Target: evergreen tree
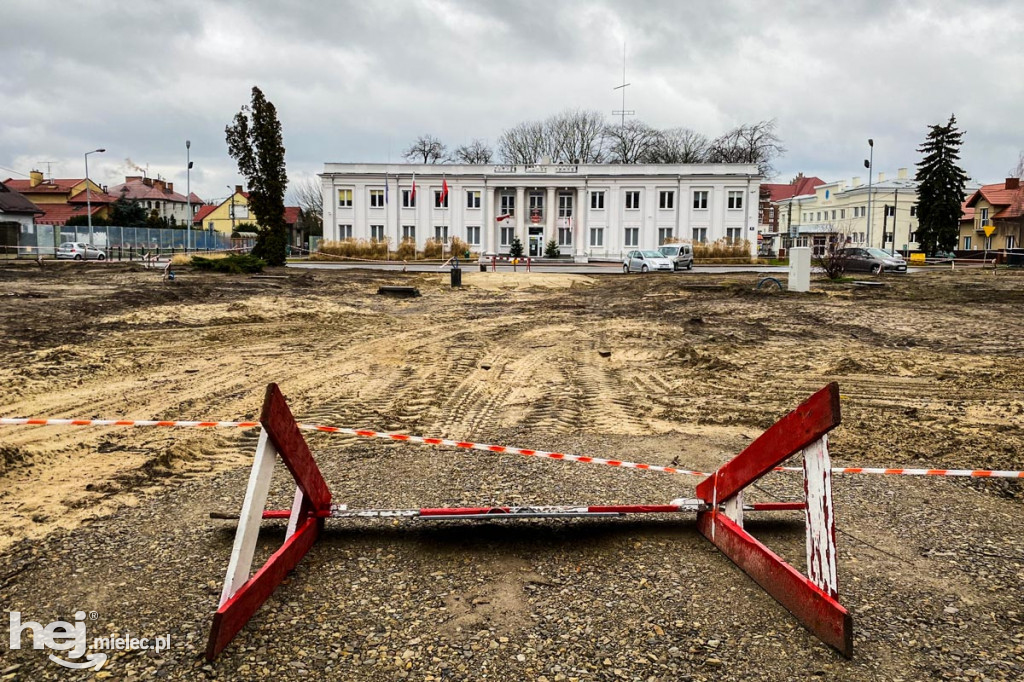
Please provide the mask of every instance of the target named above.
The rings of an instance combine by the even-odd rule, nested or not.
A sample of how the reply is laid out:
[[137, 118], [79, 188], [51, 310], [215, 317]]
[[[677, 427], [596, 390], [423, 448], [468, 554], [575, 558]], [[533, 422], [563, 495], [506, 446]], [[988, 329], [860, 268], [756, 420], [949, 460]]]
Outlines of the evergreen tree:
[[517, 235], [512, 240], [510, 244], [510, 257], [515, 258], [522, 258], [524, 254], [524, 250], [522, 242]]
[[918, 166], [916, 177], [918, 184], [918, 216], [919, 224], [917, 235], [921, 249], [927, 254], [934, 254], [937, 250], [952, 251], [957, 246], [967, 174], [957, 165], [963, 134], [956, 126], [955, 116], [951, 115], [947, 125], [931, 125], [927, 138], [918, 151], [924, 155]]
[[234, 119], [233, 125], [226, 126], [225, 131], [229, 153], [237, 162], [240, 174], [245, 177], [250, 190], [249, 205], [259, 225], [253, 254], [273, 266], [285, 265], [287, 230], [284, 218], [284, 200], [287, 184], [285, 168], [285, 152], [281, 128], [274, 105], [266, 99], [260, 89], [254, 85], [250, 106], [244, 106]]
[[145, 225], [147, 216], [144, 207], [137, 201], [129, 199], [123, 195], [110, 205], [110, 220], [112, 225], [127, 227], [135, 227]]

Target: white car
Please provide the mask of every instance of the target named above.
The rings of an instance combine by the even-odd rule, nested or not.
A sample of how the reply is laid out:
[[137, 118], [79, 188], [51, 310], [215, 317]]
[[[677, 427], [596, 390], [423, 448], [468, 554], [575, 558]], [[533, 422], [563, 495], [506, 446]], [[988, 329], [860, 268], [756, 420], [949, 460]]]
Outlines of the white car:
[[103, 261], [106, 257], [103, 251], [95, 247], [91, 247], [83, 242], [63, 242], [58, 248], [56, 254], [56, 259], [71, 259], [78, 260], [89, 259]]
[[645, 273], [651, 271], [658, 271], [671, 272], [675, 269], [673, 261], [658, 251], [648, 250], [636, 250], [628, 253], [623, 262], [623, 273], [636, 272]]

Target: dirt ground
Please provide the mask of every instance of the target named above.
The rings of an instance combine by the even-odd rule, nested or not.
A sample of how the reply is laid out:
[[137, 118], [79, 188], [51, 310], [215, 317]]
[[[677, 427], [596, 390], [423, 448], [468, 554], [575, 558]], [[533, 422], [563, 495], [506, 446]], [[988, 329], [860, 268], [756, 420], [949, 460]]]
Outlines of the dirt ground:
[[[264, 279], [183, 272], [174, 283], [132, 266], [0, 265], [0, 417], [244, 420], [256, 418], [267, 383], [278, 382], [299, 421], [449, 437], [708, 470], [730, 459], [765, 428], [829, 381], [839, 381], [843, 421], [829, 441], [836, 465], [1024, 469], [1024, 273], [946, 270], [885, 278], [880, 288], [815, 281], [811, 294], [754, 291], [757, 275], [596, 276], [465, 272], [463, 289], [451, 291], [442, 275], [280, 269]], [[848, 661], [823, 645], [698, 534], [692, 518], [499, 522], [477, 525], [329, 521], [324, 538], [214, 664], [201, 659], [233, 538], [233, 522], [209, 519], [209, 511], [238, 511], [258, 432], [141, 428], [0, 426], [0, 605], [42, 624], [90, 611], [89, 634], [172, 635], [170, 652], [118, 652], [95, 677], [193, 679], [555, 680], [1024, 679], [1024, 532], [1021, 481], [839, 476], [834, 479], [838, 524], [840, 600], [854, 615], [855, 655]], [[361, 507], [523, 504], [663, 503], [693, 494], [696, 478], [314, 434], [308, 440], [338, 503]], [[804, 567], [801, 516], [775, 512], [748, 522], [751, 531], [799, 568]], [[70, 673], [31, 648], [13, 651], [0, 646], [0, 680], [64, 679]], [[754, 500], [796, 499], [802, 492], [799, 476], [773, 473], [759, 483]], [[423, 297], [401, 300], [375, 295], [382, 284], [415, 285]], [[267, 522], [258, 561], [281, 543], [282, 524]], [[279, 471], [272, 496], [278, 508], [291, 502], [286, 472]]]

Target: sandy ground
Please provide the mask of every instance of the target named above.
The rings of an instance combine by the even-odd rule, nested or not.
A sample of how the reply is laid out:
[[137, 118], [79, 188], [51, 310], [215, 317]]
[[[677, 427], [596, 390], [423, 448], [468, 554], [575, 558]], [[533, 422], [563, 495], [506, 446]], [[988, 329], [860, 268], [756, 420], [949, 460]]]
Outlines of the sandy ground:
[[[243, 420], [255, 418], [267, 382], [278, 382], [301, 421], [487, 441], [709, 470], [739, 451], [764, 428], [830, 380], [841, 383], [843, 421], [830, 442], [838, 465], [1024, 469], [1024, 391], [1022, 387], [1024, 273], [932, 272], [886, 280], [883, 288], [816, 282], [812, 295], [753, 291], [756, 275], [596, 276], [465, 272], [462, 290], [450, 290], [441, 275], [356, 272], [277, 273], [266, 279], [183, 273], [175, 283], [129, 267], [0, 266], [0, 319], [6, 360], [0, 368], [0, 415], [29, 417]], [[478, 530], [337, 526], [213, 667], [199, 659], [230, 547], [232, 524], [208, 519], [208, 512], [238, 509], [257, 433], [86, 427], [0, 427], [0, 604], [45, 623], [81, 608], [97, 610], [106, 629], [176, 633], [171, 655], [119, 654], [106, 670], [118, 679], [329, 676], [338, 679], [789, 679], [812, 676], [846, 679], [1020, 679], [1024, 674], [1022, 485], [1018, 482], [837, 477], [841, 599], [854, 614], [856, 657], [848, 662], [811, 637], [683, 521], [490, 524]], [[312, 435], [310, 442], [339, 501], [354, 506], [429, 506], [449, 504], [657, 503], [692, 494], [693, 479]], [[802, 531], [791, 516], [776, 515], [751, 527], [797, 566], [802, 566]], [[64, 672], [37, 652], [4, 650], [0, 675], [15, 679], [60, 678]], [[760, 483], [761, 499], [794, 498], [800, 481], [778, 475]], [[417, 285], [424, 296], [400, 301], [375, 295], [380, 284]], [[280, 506], [288, 505], [286, 480], [275, 486]], [[265, 553], [281, 538], [269, 531]]]

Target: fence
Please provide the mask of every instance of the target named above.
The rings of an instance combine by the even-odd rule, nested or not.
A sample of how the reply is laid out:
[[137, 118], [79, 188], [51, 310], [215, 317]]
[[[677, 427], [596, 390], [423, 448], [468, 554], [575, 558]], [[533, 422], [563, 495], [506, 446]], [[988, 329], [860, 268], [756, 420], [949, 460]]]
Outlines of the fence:
[[[93, 226], [91, 244], [97, 248], [105, 251], [113, 257], [125, 256], [142, 252], [159, 254], [185, 250], [189, 234], [186, 229], [104, 226]], [[0, 246], [6, 258], [30, 258], [55, 256], [58, 245], [65, 242], [81, 242], [90, 243], [89, 227], [83, 226], [21, 225], [13, 239], [5, 238]], [[202, 251], [230, 249], [233, 245], [229, 236], [215, 231], [192, 229], [191, 234], [191, 250]]]

